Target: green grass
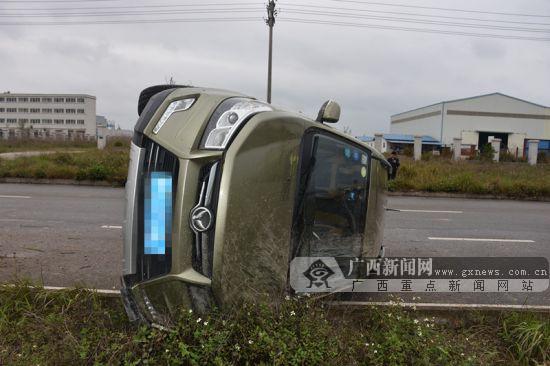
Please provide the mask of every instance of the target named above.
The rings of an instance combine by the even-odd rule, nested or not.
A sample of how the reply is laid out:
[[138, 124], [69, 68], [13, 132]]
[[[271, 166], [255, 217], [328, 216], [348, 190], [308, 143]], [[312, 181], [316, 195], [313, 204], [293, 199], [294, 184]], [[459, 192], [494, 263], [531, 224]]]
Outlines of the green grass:
[[397, 179], [389, 183], [389, 189], [393, 191], [413, 191], [482, 194], [511, 198], [550, 198], [550, 164], [540, 164], [536, 166], [530, 166], [525, 163], [497, 163], [477, 161], [463, 161], [455, 162], [445, 159], [435, 159], [428, 161], [414, 162], [410, 160], [403, 160], [397, 175]]
[[78, 150], [95, 148], [97, 145], [95, 141], [59, 141], [51, 140], [29, 139], [12, 139], [6, 140], [0, 139], [0, 153], [12, 152], [31, 151], [54, 150], [54, 151], [61, 150]]
[[548, 315], [490, 313], [481, 314], [470, 312], [435, 316], [417, 311], [406, 311], [398, 306], [353, 310], [349, 308], [328, 308], [312, 298], [284, 299], [272, 306], [248, 304], [232, 312], [216, 312], [204, 317], [182, 308], [174, 327], [168, 331], [132, 326], [128, 324], [119, 299], [103, 298], [84, 290], [50, 292], [20, 284], [12, 287], [0, 287], [0, 365], [91, 365], [114, 364], [139, 365], [180, 365], [265, 364], [288, 365], [315, 364], [432, 365], [541, 364], [549, 360]]
[[[507, 162], [495, 163], [476, 160], [455, 162], [445, 158], [436, 158], [415, 162], [406, 157], [401, 157], [402, 163], [397, 175], [397, 179], [389, 182], [389, 191], [413, 191], [492, 195], [504, 198], [525, 199], [550, 198], [550, 164], [540, 164], [532, 167], [523, 162]], [[129, 143], [127, 139], [112, 140], [105, 150], [100, 151], [90, 148], [81, 153], [70, 153], [71, 147], [64, 147], [63, 151], [55, 154], [32, 157], [23, 157], [12, 160], [0, 159], [0, 178], [5, 177], [63, 179], [106, 181], [114, 185], [124, 186], [127, 174]]]
[[118, 147], [110, 146], [103, 150], [91, 149], [79, 153], [61, 152], [45, 155], [29, 157], [22, 157], [11, 160], [4, 159], [0, 159], [0, 178], [9, 177], [43, 179], [69, 179], [99, 181], [106, 181], [121, 186], [125, 184], [127, 172], [129, 154], [128, 149], [124, 146]]

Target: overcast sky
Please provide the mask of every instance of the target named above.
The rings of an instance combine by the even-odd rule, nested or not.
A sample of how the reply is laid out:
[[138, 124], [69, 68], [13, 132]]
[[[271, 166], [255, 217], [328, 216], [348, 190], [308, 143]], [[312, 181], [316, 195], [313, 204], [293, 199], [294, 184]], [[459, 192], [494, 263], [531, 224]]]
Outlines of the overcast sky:
[[[441, 101], [497, 91], [544, 105], [550, 105], [550, 42], [498, 39], [316, 24], [292, 23], [284, 18], [311, 19], [414, 28], [426, 28], [476, 33], [516, 35], [550, 39], [550, 0], [493, 0], [477, 1], [379, 0], [384, 3], [540, 15], [536, 17], [457, 12], [368, 4], [361, 0], [346, 2], [336, 1], [282, 0], [278, 2], [280, 14], [274, 29], [273, 104], [314, 116], [324, 100], [334, 99], [342, 105], [342, 117], [338, 127], [349, 126], [355, 135], [389, 132], [390, 115]], [[235, 90], [265, 100], [266, 86], [268, 29], [263, 21], [265, 1], [242, 0], [235, 8], [251, 10], [204, 14], [136, 15], [101, 19], [144, 19], [218, 17], [257, 17], [255, 21], [151, 24], [105, 24], [60, 26], [0, 25], [0, 87], [1, 91], [45, 93], [84, 93], [97, 96], [97, 114], [104, 115], [124, 128], [132, 128], [137, 118], [136, 104], [139, 91], [149, 85], [163, 83], [171, 76], [179, 83]], [[45, 12], [31, 9], [56, 7], [64, 9], [46, 11], [56, 14], [63, 12], [84, 12], [73, 8], [147, 5], [204, 4], [210, 1], [162, 0], [153, 1], [133, 0], [49, 0], [35, 1], [22, 0], [9, 2], [0, 1], [0, 23], [39, 21], [74, 21], [97, 18], [4, 17], [14, 13], [31, 15]], [[315, 5], [340, 9], [321, 8], [317, 10], [356, 14], [399, 17], [506, 27], [533, 28], [544, 31], [528, 32], [452, 27], [384, 20], [361, 19], [291, 13], [300, 5]], [[520, 23], [483, 23], [479, 21], [367, 12], [363, 10], [511, 21]], [[234, 4], [240, 0], [214, 0], [209, 3]], [[110, 10], [90, 9], [85, 12], [105, 12]], [[207, 8], [213, 10], [225, 7], [220, 5]]]

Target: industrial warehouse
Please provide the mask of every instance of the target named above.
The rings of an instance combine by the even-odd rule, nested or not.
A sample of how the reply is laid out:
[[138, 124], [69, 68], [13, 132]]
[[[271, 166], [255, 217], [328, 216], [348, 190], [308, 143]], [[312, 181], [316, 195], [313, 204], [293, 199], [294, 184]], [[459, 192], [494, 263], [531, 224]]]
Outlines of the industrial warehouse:
[[391, 116], [391, 132], [386, 140], [391, 144], [413, 144], [413, 136], [422, 136], [423, 143], [428, 140], [431, 145], [451, 146], [454, 139], [460, 139], [463, 149], [479, 150], [482, 146], [495, 139], [501, 139], [501, 148], [518, 157], [526, 156], [527, 140], [539, 140], [539, 151], [548, 154], [550, 142], [550, 108], [548, 107], [499, 93], [489, 94], [441, 102], [401, 113]]

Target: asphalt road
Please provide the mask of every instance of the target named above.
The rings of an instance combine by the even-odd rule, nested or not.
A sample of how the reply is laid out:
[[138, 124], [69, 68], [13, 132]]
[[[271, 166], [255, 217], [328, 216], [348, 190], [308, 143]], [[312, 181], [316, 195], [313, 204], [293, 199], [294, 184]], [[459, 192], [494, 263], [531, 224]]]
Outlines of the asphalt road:
[[[107, 289], [118, 288], [122, 257], [122, 220], [124, 208], [124, 190], [119, 188], [49, 185], [0, 184], [0, 283], [21, 279], [30, 279], [51, 286], [69, 286], [78, 285]], [[478, 256], [482, 257], [507, 256], [542, 256], [550, 260], [550, 203], [517, 201], [400, 197], [389, 197], [385, 234], [386, 256]], [[518, 304], [550, 305], [550, 289], [542, 293], [520, 294], [421, 294], [421, 302]], [[365, 295], [359, 300], [381, 300], [381, 294]], [[483, 241], [458, 241], [462, 239], [483, 239]], [[501, 241], [502, 239], [519, 241]]]

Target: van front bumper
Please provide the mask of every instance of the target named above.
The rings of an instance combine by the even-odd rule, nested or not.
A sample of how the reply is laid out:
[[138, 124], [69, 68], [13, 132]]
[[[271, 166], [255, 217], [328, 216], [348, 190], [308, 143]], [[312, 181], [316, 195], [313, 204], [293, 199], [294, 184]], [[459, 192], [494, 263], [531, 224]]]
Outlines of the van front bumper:
[[132, 276], [122, 276], [121, 294], [124, 307], [130, 321], [145, 324], [165, 327], [172, 325], [178, 315], [178, 311], [190, 309], [200, 314], [205, 313], [213, 307], [214, 301], [210, 285], [210, 280], [191, 270], [178, 275], [171, 275], [160, 277], [150, 281], [131, 285]]

